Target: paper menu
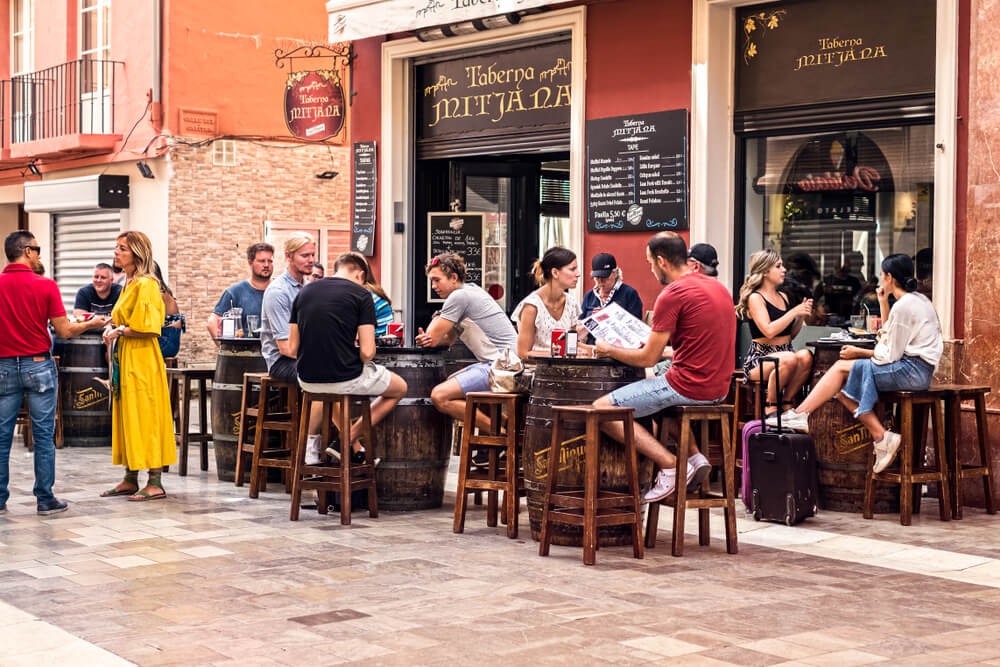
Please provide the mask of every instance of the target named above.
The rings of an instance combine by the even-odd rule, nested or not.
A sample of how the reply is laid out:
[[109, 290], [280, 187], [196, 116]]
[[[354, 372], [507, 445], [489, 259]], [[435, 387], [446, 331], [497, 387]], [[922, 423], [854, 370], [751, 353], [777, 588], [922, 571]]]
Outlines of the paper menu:
[[642, 346], [648, 339], [652, 329], [640, 320], [629, 313], [617, 304], [612, 302], [600, 310], [585, 318], [581, 322], [597, 340], [602, 340], [617, 346], [630, 349], [636, 349]]

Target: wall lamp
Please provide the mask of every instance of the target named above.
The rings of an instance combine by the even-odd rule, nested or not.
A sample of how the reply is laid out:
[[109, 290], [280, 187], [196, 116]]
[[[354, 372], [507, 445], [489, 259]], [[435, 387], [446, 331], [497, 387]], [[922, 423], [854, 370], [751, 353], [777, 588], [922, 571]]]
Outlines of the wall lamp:
[[324, 180], [331, 180], [335, 178], [339, 173], [335, 171], [330, 170], [315, 174], [316, 178]]
[[33, 161], [28, 164], [28, 169], [30, 173], [34, 176], [40, 176], [41, 172], [40, 170], [34, 161]]
[[415, 31], [418, 41], [424, 42], [473, 33], [518, 24], [523, 16], [518, 12], [510, 13], [490, 17], [431, 27]]
[[153, 172], [150, 166], [144, 161], [139, 160], [136, 165], [142, 177], [149, 179], [154, 179], [155, 177]]

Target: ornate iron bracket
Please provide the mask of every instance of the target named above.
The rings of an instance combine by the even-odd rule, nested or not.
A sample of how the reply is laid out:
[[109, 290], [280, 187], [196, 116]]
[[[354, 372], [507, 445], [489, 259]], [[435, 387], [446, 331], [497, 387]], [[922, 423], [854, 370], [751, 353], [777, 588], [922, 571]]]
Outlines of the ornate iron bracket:
[[[291, 72], [295, 72], [295, 61], [322, 58], [329, 58], [332, 62], [331, 70], [341, 66], [346, 67], [348, 74], [348, 105], [353, 105], [353, 98], [357, 93], [353, 86], [353, 64], [357, 56], [353, 49], [353, 43], [338, 43], [332, 46], [324, 45], [302, 46], [286, 52], [281, 49], [274, 49], [275, 65], [283, 70], [287, 61]], [[315, 69], [312, 65], [309, 69]]]

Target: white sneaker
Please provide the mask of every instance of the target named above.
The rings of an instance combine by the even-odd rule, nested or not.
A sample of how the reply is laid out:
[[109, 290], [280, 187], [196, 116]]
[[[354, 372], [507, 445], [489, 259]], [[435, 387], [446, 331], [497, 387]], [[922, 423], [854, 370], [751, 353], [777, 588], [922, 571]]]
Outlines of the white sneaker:
[[[809, 429], [808, 419], [809, 413], [797, 412], [793, 409], [790, 409], [781, 414], [781, 428], [784, 429], [808, 433]], [[767, 418], [765, 422], [768, 427], [777, 428], [778, 424], [778, 418], [776, 415]]]
[[665, 499], [671, 495], [676, 491], [676, 477], [674, 467], [667, 469], [662, 469], [658, 472], [654, 486], [644, 495], [644, 502], [658, 502]]
[[880, 473], [894, 461], [901, 443], [901, 435], [890, 431], [886, 431], [882, 440], [874, 443], [874, 450], [875, 460], [873, 466], [873, 473]]
[[687, 491], [692, 492], [695, 490], [707, 480], [711, 472], [712, 467], [707, 458], [701, 452], [688, 458], [686, 475], [687, 477]]
[[320, 434], [309, 435], [307, 439], [305, 456], [304, 461], [305, 465], [317, 465], [321, 463], [320, 452]]

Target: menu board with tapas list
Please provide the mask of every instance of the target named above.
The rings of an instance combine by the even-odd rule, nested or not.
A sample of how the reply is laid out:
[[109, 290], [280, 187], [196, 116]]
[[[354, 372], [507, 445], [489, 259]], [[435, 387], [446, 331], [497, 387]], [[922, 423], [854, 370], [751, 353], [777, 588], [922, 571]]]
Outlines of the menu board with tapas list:
[[687, 109], [676, 110], [591, 120], [586, 125], [587, 157], [587, 227], [590, 232], [611, 232], [681, 230], [688, 229]]

